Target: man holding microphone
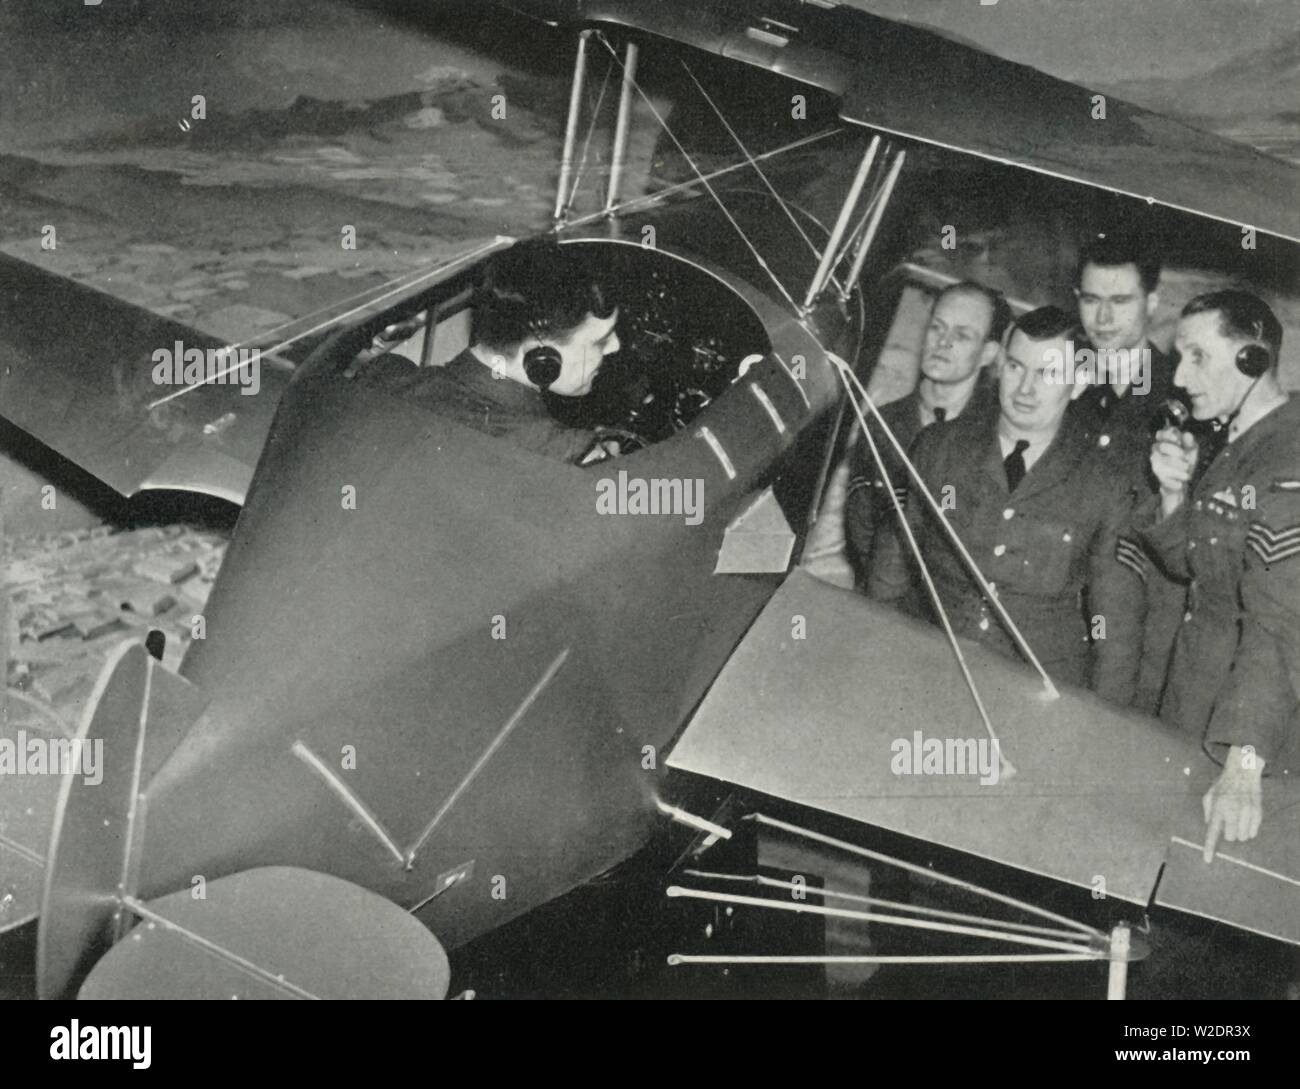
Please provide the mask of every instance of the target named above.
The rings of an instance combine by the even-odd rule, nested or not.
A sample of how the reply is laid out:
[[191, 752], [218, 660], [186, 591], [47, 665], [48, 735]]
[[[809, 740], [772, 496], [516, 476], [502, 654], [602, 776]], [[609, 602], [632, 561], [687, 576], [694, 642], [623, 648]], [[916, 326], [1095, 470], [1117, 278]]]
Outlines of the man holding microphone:
[[1261, 775], [1300, 769], [1300, 401], [1283, 392], [1277, 373], [1283, 330], [1272, 310], [1256, 295], [1231, 289], [1196, 297], [1182, 311], [1174, 343], [1179, 357], [1174, 383], [1186, 390], [1195, 420], [1218, 422], [1223, 446], [1197, 468], [1198, 450], [1195, 438], [1171, 425], [1158, 433], [1149, 460], [1161, 490], [1139, 510], [1136, 523], [1149, 549], [1171, 576], [1189, 581], [1186, 607], [1161, 708], [1162, 719], [1199, 735], [1208, 754], [1224, 768], [1203, 800], [1206, 823], [1205, 860], [1210, 862], [1220, 835], [1230, 842], [1254, 839], [1262, 822]]

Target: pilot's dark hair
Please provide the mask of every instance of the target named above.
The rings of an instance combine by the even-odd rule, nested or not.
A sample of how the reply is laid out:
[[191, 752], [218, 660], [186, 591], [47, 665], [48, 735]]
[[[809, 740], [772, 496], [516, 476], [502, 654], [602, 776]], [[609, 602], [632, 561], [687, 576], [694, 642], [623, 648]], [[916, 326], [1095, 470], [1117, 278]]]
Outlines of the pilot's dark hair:
[[526, 239], [489, 259], [475, 299], [470, 342], [499, 350], [513, 349], [531, 336], [562, 342], [590, 313], [604, 319], [616, 308], [577, 245], [562, 245], [549, 238]]
[[941, 290], [935, 300], [935, 306], [946, 297], [954, 295], [974, 295], [986, 300], [990, 310], [990, 324], [986, 340], [999, 342], [1012, 317], [1011, 308], [1001, 293], [972, 280], [965, 280], [948, 286]]
[[1135, 232], [1116, 231], [1095, 235], [1081, 246], [1075, 273], [1075, 287], [1081, 286], [1083, 273], [1088, 265], [1111, 268], [1132, 264], [1136, 266], [1143, 290], [1147, 295], [1156, 290], [1162, 270], [1162, 263], [1150, 240]]
[[1230, 339], [1262, 343], [1269, 351], [1272, 363], [1276, 364], [1280, 354], [1283, 335], [1282, 325], [1270, 307], [1255, 294], [1237, 289], [1226, 289], [1199, 295], [1190, 300], [1182, 310], [1182, 316], [1187, 317], [1203, 313], [1218, 312], [1220, 316], [1219, 328], [1222, 335]]
[[1082, 340], [1083, 331], [1078, 322], [1077, 317], [1056, 306], [1048, 305], [1025, 313], [1010, 324], [1003, 345], [1009, 345], [1011, 337], [1017, 330], [1036, 342], [1062, 337], [1072, 340]]

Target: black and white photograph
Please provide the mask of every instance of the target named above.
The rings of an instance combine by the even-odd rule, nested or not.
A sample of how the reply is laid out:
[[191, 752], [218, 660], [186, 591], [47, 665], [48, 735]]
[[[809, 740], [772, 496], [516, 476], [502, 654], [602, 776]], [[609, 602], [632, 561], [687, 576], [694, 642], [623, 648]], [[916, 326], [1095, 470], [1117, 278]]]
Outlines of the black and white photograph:
[[149, 1069], [170, 1000], [395, 1000], [877, 1003], [1069, 1001], [1143, 1010], [1090, 1045], [1111, 1069], [1160, 1062], [1251, 1065], [1251, 1012], [1300, 997], [1300, 396], [1300, 8], [1289, 0], [6, 0], [0, 6], [0, 800], [0, 997], [56, 1025], [23, 1043], [36, 1057]]

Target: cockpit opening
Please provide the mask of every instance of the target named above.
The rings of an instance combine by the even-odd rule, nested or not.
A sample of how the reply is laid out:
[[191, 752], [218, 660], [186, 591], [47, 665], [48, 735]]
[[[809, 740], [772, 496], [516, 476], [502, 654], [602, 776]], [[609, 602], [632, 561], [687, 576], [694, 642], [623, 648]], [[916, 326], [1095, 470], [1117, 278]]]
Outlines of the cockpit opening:
[[[686, 426], [737, 377], [744, 359], [769, 353], [772, 345], [762, 320], [736, 292], [717, 276], [684, 258], [640, 245], [601, 239], [564, 243], [580, 248], [609, 300], [618, 307], [617, 335], [620, 349], [606, 358], [587, 395], [574, 397], [545, 396], [547, 409], [560, 425], [624, 436], [621, 452], [660, 441]], [[413, 387], [410, 379], [426, 368], [443, 368], [472, 346], [477, 278], [472, 272], [441, 285], [413, 306], [409, 303], [371, 324], [376, 333], [343, 372], [399, 396]]]

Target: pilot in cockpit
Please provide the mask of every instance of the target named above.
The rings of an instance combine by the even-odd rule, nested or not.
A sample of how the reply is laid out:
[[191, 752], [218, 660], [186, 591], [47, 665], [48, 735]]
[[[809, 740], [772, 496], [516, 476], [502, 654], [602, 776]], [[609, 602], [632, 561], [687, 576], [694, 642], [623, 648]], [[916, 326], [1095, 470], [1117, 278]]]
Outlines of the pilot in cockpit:
[[586, 395], [605, 359], [620, 349], [616, 326], [618, 311], [578, 250], [547, 239], [530, 239], [518, 243], [489, 260], [474, 306], [470, 345], [443, 367], [410, 368], [394, 357], [360, 372], [362, 381], [415, 401], [466, 426], [503, 438], [533, 451], [572, 463], [583, 463], [619, 452], [591, 430], [563, 425], [547, 407], [549, 397], [577, 398]]

